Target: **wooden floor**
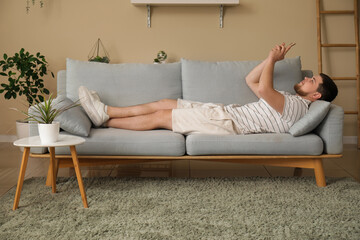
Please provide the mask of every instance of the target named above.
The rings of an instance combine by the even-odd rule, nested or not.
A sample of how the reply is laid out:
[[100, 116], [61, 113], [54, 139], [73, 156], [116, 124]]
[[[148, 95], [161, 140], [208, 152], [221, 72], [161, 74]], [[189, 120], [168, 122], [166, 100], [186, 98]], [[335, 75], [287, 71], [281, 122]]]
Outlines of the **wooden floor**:
[[[118, 177], [166, 177], [170, 176], [175, 177], [191, 177], [195, 178], [208, 177], [235, 177], [258, 176], [266, 177], [277, 176], [292, 176], [294, 172], [293, 168], [248, 165], [225, 163], [212, 163], [208, 162], [183, 160], [183, 161], [166, 162], [146, 164], [112, 165], [96, 167], [81, 167], [82, 177], [103, 177], [107, 176]], [[12, 145], [12, 143], [0, 143], [0, 197], [13, 187], [16, 186], [21, 161], [22, 153], [19, 148]], [[345, 145], [342, 159], [324, 159], [324, 165], [325, 175], [328, 177], [350, 177], [360, 182], [360, 150], [354, 145]], [[49, 162], [47, 159], [30, 158], [28, 164], [25, 179], [32, 177], [46, 176]], [[75, 176], [73, 169], [64, 169], [59, 170], [59, 176], [64, 177]], [[301, 176], [314, 176], [313, 170], [304, 169]]]

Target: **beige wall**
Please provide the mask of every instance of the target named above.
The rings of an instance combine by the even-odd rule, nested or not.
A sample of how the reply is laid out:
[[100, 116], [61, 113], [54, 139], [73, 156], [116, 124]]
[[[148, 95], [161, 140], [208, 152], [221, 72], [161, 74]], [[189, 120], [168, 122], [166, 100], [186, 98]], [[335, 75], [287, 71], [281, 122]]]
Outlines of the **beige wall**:
[[[165, 50], [168, 54], [171, 62], [184, 58], [213, 61], [230, 60], [257, 60], [265, 58], [270, 48], [277, 43], [295, 41], [297, 44], [288, 55], [289, 57], [302, 56], [303, 69], [312, 69], [317, 74], [316, 0], [241, 0], [238, 6], [225, 8], [224, 29], [219, 29], [219, 7], [152, 7], [152, 28], [146, 28], [146, 8], [132, 5], [129, 0], [44, 0], [45, 5], [42, 9], [37, 5], [31, 8], [30, 13], [26, 14], [26, 0], [0, 0], [0, 57], [5, 52], [10, 55], [23, 48], [34, 53], [39, 51], [47, 57], [51, 70], [55, 73], [61, 69], [65, 69], [65, 61], [66, 57], [82, 60], [86, 59], [97, 38], [101, 38], [110, 55], [112, 63], [134, 62], [151, 63], [158, 50]], [[325, 52], [324, 56], [328, 66], [324, 66], [327, 73], [335, 75], [347, 75], [351, 76], [355, 74], [355, 57], [349, 50], [337, 49], [330, 52]], [[350, 18], [337, 16], [325, 19], [328, 31], [324, 38], [330, 41], [353, 42], [353, 23]], [[14, 100], [7, 101], [0, 95], [0, 111], [1, 115], [0, 135], [15, 134], [15, 120], [22, 117], [19, 113], [9, 110], [10, 107], [21, 107], [20, 101]], [[336, 103], [348, 110], [356, 110], [355, 82], [339, 82], [340, 93]], [[324, 0], [328, 9], [334, 8], [349, 9], [353, 7], [352, 0]], [[344, 135], [356, 136], [356, 117], [346, 116]], [[56, 91], [56, 80], [49, 78], [46, 84], [51, 91]], [[337, 59], [336, 63], [328, 60], [330, 56]], [[1, 83], [7, 79], [1, 78]]]

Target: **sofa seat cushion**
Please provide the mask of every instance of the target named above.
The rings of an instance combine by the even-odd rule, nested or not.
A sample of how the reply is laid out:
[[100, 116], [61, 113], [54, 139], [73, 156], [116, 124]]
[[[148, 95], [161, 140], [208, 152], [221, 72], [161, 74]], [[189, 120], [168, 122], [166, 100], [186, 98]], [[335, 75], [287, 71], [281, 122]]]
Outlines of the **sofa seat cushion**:
[[187, 155], [235, 155], [237, 154], [253, 155], [319, 155], [323, 153], [323, 142], [320, 137], [314, 134], [309, 134], [298, 137], [294, 137], [289, 134], [274, 134], [267, 134], [235, 135], [208, 135], [196, 134], [187, 136], [186, 143]]
[[[76, 146], [77, 153], [80, 155], [145, 155], [180, 156], [185, 154], [185, 139], [183, 135], [167, 130], [139, 131], [134, 131], [111, 128], [92, 128], [88, 137], [84, 138], [87, 141], [83, 144]], [[70, 154], [69, 147], [60, 147], [56, 149], [56, 154]], [[60, 134], [68, 134], [70, 133], [63, 132]]]

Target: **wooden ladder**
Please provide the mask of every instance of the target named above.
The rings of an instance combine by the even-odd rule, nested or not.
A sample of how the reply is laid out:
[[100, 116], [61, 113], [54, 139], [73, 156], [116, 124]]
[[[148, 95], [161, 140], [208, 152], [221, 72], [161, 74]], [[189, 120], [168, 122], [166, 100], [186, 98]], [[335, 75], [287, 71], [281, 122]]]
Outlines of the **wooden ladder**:
[[[354, 0], [354, 10], [337, 10], [325, 11], [321, 10], [320, 1], [322, 0], [316, 0], [317, 14], [317, 29], [318, 63], [318, 70], [320, 74], [322, 71], [322, 48], [339, 47], [354, 48], [354, 51], [356, 51], [356, 77], [332, 77], [333, 80], [356, 80], [357, 110], [355, 111], [345, 111], [345, 114], [357, 115], [357, 135], [358, 141], [357, 139], [358, 148], [360, 148], [360, 95], [359, 64], [360, 59], [359, 56], [359, 46], [358, 11], [358, 0]], [[322, 43], [321, 32], [321, 16], [326, 14], [332, 14], [349, 15], [349, 14], [354, 16], [355, 38], [355, 44], [346, 44], [340, 43], [334, 44]]]

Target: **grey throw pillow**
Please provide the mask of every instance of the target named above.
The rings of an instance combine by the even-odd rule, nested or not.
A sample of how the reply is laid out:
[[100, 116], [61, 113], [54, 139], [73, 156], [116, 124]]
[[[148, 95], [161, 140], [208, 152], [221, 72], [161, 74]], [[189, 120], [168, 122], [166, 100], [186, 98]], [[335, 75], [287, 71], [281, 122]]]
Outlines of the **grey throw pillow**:
[[[62, 113], [55, 118], [55, 121], [58, 121], [60, 124], [60, 128], [72, 134], [86, 137], [89, 135], [92, 124], [90, 120], [86, 114], [79, 105], [76, 107], [72, 108]], [[56, 104], [56, 107], [60, 107], [67, 106], [73, 103], [73, 101], [63, 96], [59, 96], [61, 97], [57, 97], [54, 101], [54, 104]]]
[[315, 129], [321, 122], [324, 119], [328, 112], [330, 108], [331, 103], [326, 101], [318, 100], [310, 104], [309, 110], [305, 116], [303, 117], [290, 128], [289, 133], [294, 136], [300, 136], [308, 133]]

